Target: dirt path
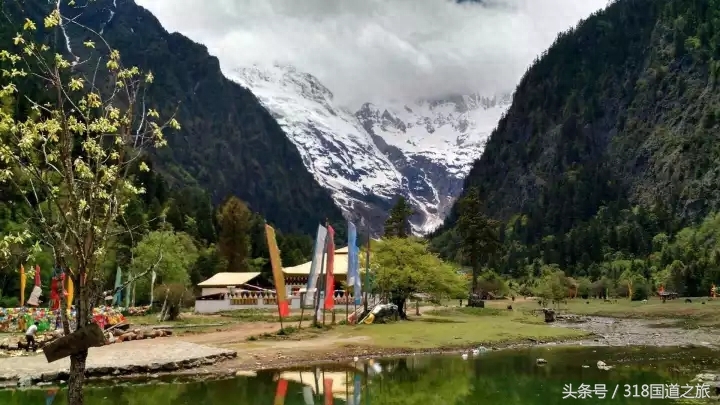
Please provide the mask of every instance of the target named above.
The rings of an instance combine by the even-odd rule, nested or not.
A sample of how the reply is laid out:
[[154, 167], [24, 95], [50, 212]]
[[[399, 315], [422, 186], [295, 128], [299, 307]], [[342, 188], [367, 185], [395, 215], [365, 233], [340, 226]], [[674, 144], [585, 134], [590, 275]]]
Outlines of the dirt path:
[[171, 338], [198, 344], [217, 346], [224, 346], [246, 342], [249, 337], [266, 333], [277, 332], [280, 328], [280, 323], [264, 322], [250, 322], [233, 325], [232, 327], [213, 332], [206, 333], [188, 334]]

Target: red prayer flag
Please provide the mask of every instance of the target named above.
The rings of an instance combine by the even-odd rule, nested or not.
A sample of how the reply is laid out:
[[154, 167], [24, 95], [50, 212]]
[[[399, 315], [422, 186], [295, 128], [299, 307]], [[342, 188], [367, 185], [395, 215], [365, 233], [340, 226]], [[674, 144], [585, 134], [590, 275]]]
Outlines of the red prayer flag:
[[288, 381], [284, 379], [280, 378], [277, 383], [277, 386], [275, 398], [274, 405], [283, 405], [285, 401], [286, 396], [288, 387]]
[[35, 286], [41, 287], [41, 281], [40, 266], [36, 264], [35, 269], [35, 277], [34, 282], [35, 280]]
[[334, 307], [334, 257], [335, 248], [334, 239], [334, 229], [329, 224], [327, 227], [327, 237], [328, 241], [326, 269], [326, 286], [324, 308], [331, 311]]
[[329, 378], [325, 378], [323, 382], [324, 400], [324, 405], [333, 405], [334, 401], [332, 393], [332, 390], [333, 380]]

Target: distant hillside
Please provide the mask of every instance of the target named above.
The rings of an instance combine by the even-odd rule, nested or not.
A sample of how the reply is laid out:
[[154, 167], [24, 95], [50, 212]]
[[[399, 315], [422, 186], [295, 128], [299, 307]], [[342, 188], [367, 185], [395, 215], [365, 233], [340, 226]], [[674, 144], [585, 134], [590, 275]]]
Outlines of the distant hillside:
[[[341, 212], [330, 196], [305, 169], [299, 153], [273, 118], [250, 91], [226, 79], [221, 73], [218, 59], [208, 54], [207, 48], [177, 33], [169, 34], [151, 13], [129, 0], [97, 0], [82, 8], [63, 7], [63, 14], [71, 18], [77, 15], [76, 21], [102, 33], [105, 39], [122, 54], [124, 63], [153, 71], [156, 78], [147, 95], [147, 103], [162, 113], [171, 114], [179, 105], [178, 118], [184, 128], [168, 137], [169, 146], [157, 152], [157, 165], [174, 184], [197, 184], [210, 192], [216, 203], [233, 194], [248, 202], [250, 206], [284, 231], [313, 234], [318, 224], [327, 218], [344, 229], [344, 222]], [[69, 41], [58, 30], [55, 43], [60, 53], [82, 52], [81, 42], [88, 37], [87, 31], [68, 23], [66, 31]], [[8, 2], [3, 6], [6, 14], [19, 3], [42, 27], [42, 16], [50, 5], [46, 0], [29, 0], [22, 2]], [[1, 42], [8, 43], [16, 31], [5, 18], [0, 24]]]
[[[517, 87], [511, 107], [490, 137], [483, 155], [475, 164], [465, 181], [465, 188], [478, 187], [487, 215], [506, 221], [516, 214], [525, 214], [525, 242], [536, 242], [545, 235], [562, 234], [595, 215], [601, 206], [661, 205], [688, 223], [720, 209], [720, 14], [720, 0], [619, 0], [560, 37], [530, 68]], [[442, 229], [452, 228], [457, 218], [455, 208]]]

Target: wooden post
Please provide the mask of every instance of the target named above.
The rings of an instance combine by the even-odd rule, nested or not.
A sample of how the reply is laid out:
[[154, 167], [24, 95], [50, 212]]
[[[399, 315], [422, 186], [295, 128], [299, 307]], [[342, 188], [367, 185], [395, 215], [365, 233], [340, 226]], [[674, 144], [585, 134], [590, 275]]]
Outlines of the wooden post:
[[[301, 309], [301, 316], [299, 322], [298, 329], [301, 329], [304, 313], [304, 298], [302, 294], [301, 295], [300, 303]], [[304, 293], [307, 294], [307, 293], [308, 292]]]

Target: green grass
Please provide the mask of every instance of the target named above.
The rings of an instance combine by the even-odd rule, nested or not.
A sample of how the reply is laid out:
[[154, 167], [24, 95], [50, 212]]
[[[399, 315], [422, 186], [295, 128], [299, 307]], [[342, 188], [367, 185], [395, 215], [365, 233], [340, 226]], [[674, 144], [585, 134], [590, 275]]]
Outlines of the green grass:
[[[619, 299], [615, 302], [606, 302], [600, 299], [573, 299], [559, 306], [560, 312], [581, 315], [634, 319], [667, 320], [662, 324], [666, 326], [681, 327], [690, 329], [701, 327], [720, 327], [720, 299], [711, 300], [707, 298], [691, 298], [692, 303], [686, 303], [684, 298], [669, 300], [664, 303], [658, 298], [654, 297], [645, 302]], [[511, 304], [515, 309], [524, 312], [529, 312], [541, 308], [535, 300], [519, 300]], [[486, 301], [486, 306], [493, 308], [503, 308], [512, 302], [506, 300]]]
[[413, 320], [383, 324], [348, 326], [339, 326], [334, 329], [342, 337], [365, 336], [370, 338], [369, 346], [388, 348], [426, 349], [437, 349], [476, 345], [491, 345], [509, 342], [518, 342], [530, 339], [550, 341], [579, 338], [588, 334], [580, 330], [547, 326], [540, 317], [514, 311], [502, 311], [491, 309], [450, 309], [434, 310], [432, 315], [412, 318]]

